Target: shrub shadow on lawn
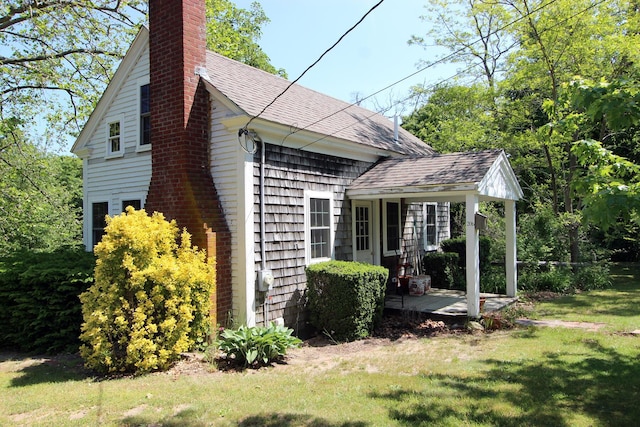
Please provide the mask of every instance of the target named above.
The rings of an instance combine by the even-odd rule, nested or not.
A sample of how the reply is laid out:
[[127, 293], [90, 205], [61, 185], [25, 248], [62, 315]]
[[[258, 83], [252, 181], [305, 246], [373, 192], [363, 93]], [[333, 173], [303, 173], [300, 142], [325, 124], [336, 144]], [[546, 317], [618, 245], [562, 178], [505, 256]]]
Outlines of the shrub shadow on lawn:
[[61, 355], [53, 357], [18, 357], [6, 358], [0, 357], [0, 362], [17, 361], [24, 365], [16, 371], [22, 375], [11, 380], [10, 387], [22, 387], [44, 383], [59, 383], [71, 381], [80, 381], [95, 377], [93, 373], [84, 367], [82, 359], [77, 355]]
[[203, 427], [211, 425], [210, 421], [204, 421], [200, 420], [201, 416], [202, 415], [191, 409], [187, 409], [177, 413], [175, 415], [158, 420], [157, 418], [141, 416], [126, 416], [118, 425], [122, 427], [129, 426], [152, 426], [175, 427]]
[[248, 417], [238, 423], [238, 427], [291, 427], [295, 426], [316, 427], [366, 427], [368, 424], [364, 422], [350, 422], [336, 423], [320, 418], [315, 418], [308, 415], [300, 414], [287, 414], [274, 413], [270, 414], [255, 415]]
[[[238, 422], [238, 427], [292, 427], [296, 426], [315, 427], [365, 427], [369, 424], [362, 422], [354, 422], [334, 423], [321, 418], [315, 418], [308, 415], [300, 414], [291, 414], [272, 413], [249, 416]], [[193, 411], [184, 411], [173, 416], [158, 421], [153, 419], [139, 416], [126, 418], [121, 421], [120, 426], [160, 425], [166, 427], [202, 427], [211, 425], [211, 420], [201, 421], [202, 416]]]
[[489, 369], [474, 376], [462, 375], [423, 375], [425, 382], [424, 391], [402, 388], [383, 393], [372, 393], [371, 397], [382, 401], [388, 406], [389, 416], [404, 425], [457, 424], [473, 423], [502, 426], [540, 425], [569, 426], [573, 424], [572, 416], [586, 416], [599, 425], [635, 426], [640, 415], [640, 365], [635, 356], [619, 353], [613, 348], [607, 348], [596, 340], [584, 340], [569, 353], [549, 353], [535, 360], [514, 361], [486, 360]]

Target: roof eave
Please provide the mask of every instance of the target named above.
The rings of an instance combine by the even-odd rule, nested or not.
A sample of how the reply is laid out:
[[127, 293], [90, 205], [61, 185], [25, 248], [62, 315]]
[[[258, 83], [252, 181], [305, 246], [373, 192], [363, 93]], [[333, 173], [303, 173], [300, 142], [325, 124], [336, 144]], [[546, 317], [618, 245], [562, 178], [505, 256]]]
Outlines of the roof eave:
[[[374, 162], [383, 157], [390, 157], [396, 153], [362, 144], [306, 130], [294, 131], [291, 126], [259, 118], [253, 120], [249, 126], [250, 130], [255, 131], [263, 142], [316, 153], [370, 162]], [[246, 126], [250, 117], [245, 113], [224, 118], [221, 122], [229, 131], [235, 134], [240, 129]]]
[[463, 197], [467, 194], [479, 194], [478, 189], [478, 183], [471, 182], [467, 183], [443, 184], [432, 185], [412, 186], [379, 187], [375, 188], [353, 188], [345, 190], [347, 195], [350, 199], [379, 199], [404, 198], [421, 199]]

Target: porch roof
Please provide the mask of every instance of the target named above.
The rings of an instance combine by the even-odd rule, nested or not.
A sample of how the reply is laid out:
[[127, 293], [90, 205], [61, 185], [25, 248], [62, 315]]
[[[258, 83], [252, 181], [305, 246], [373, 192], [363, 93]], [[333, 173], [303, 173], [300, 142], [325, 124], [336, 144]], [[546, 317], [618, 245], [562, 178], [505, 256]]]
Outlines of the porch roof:
[[416, 157], [400, 157], [383, 159], [354, 181], [347, 189], [347, 196], [352, 199], [406, 198], [427, 200], [464, 201], [466, 194], [476, 194], [480, 200], [518, 200], [524, 195], [505, 153], [501, 150], [485, 150], [487, 151], [428, 155]]

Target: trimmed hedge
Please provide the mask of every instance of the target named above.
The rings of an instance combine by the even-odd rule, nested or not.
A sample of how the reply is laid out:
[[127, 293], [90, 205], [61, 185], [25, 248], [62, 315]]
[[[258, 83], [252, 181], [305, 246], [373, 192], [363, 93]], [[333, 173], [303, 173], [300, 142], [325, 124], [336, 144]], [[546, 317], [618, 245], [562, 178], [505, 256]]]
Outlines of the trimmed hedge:
[[423, 270], [431, 276], [432, 286], [436, 288], [455, 289], [464, 289], [465, 285], [464, 281], [463, 272], [459, 266], [459, 255], [454, 252], [427, 252], [423, 258]]
[[389, 274], [387, 268], [362, 263], [342, 261], [328, 261], [311, 265], [306, 268], [308, 305], [311, 324], [320, 331], [324, 332], [337, 341], [352, 341], [369, 336], [382, 318], [386, 285]]
[[[466, 237], [457, 237], [459, 238], [448, 239], [441, 242], [441, 247], [444, 252], [450, 252], [457, 253], [459, 257], [459, 262], [458, 266], [462, 268], [466, 268]], [[491, 239], [485, 236], [479, 236], [479, 262], [481, 271], [488, 269], [491, 264]]]
[[82, 319], [81, 304], [78, 296], [93, 283], [93, 272], [95, 265], [95, 257], [81, 249], [67, 249], [46, 253], [23, 252], [0, 260], [0, 345], [5, 348], [14, 350], [52, 354], [63, 352], [77, 352], [80, 344], [79, 338]]

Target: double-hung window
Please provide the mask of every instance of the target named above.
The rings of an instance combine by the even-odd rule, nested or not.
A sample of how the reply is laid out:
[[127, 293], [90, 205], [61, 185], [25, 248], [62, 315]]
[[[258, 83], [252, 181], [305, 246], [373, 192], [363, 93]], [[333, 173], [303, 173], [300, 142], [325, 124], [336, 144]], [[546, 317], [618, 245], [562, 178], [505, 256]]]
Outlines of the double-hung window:
[[423, 216], [424, 226], [424, 249], [427, 251], [435, 251], [438, 247], [438, 228], [437, 207], [437, 203], [425, 203], [424, 206]]
[[121, 157], [124, 153], [124, 145], [123, 124], [124, 122], [123, 117], [119, 116], [118, 117], [107, 119], [106, 124], [106, 157]]
[[307, 191], [305, 194], [305, 253], [307, 264], [333, 259], [333, 245], [334, 239], [333, 222], [333, 198], [331, 192], [321, 192]]

